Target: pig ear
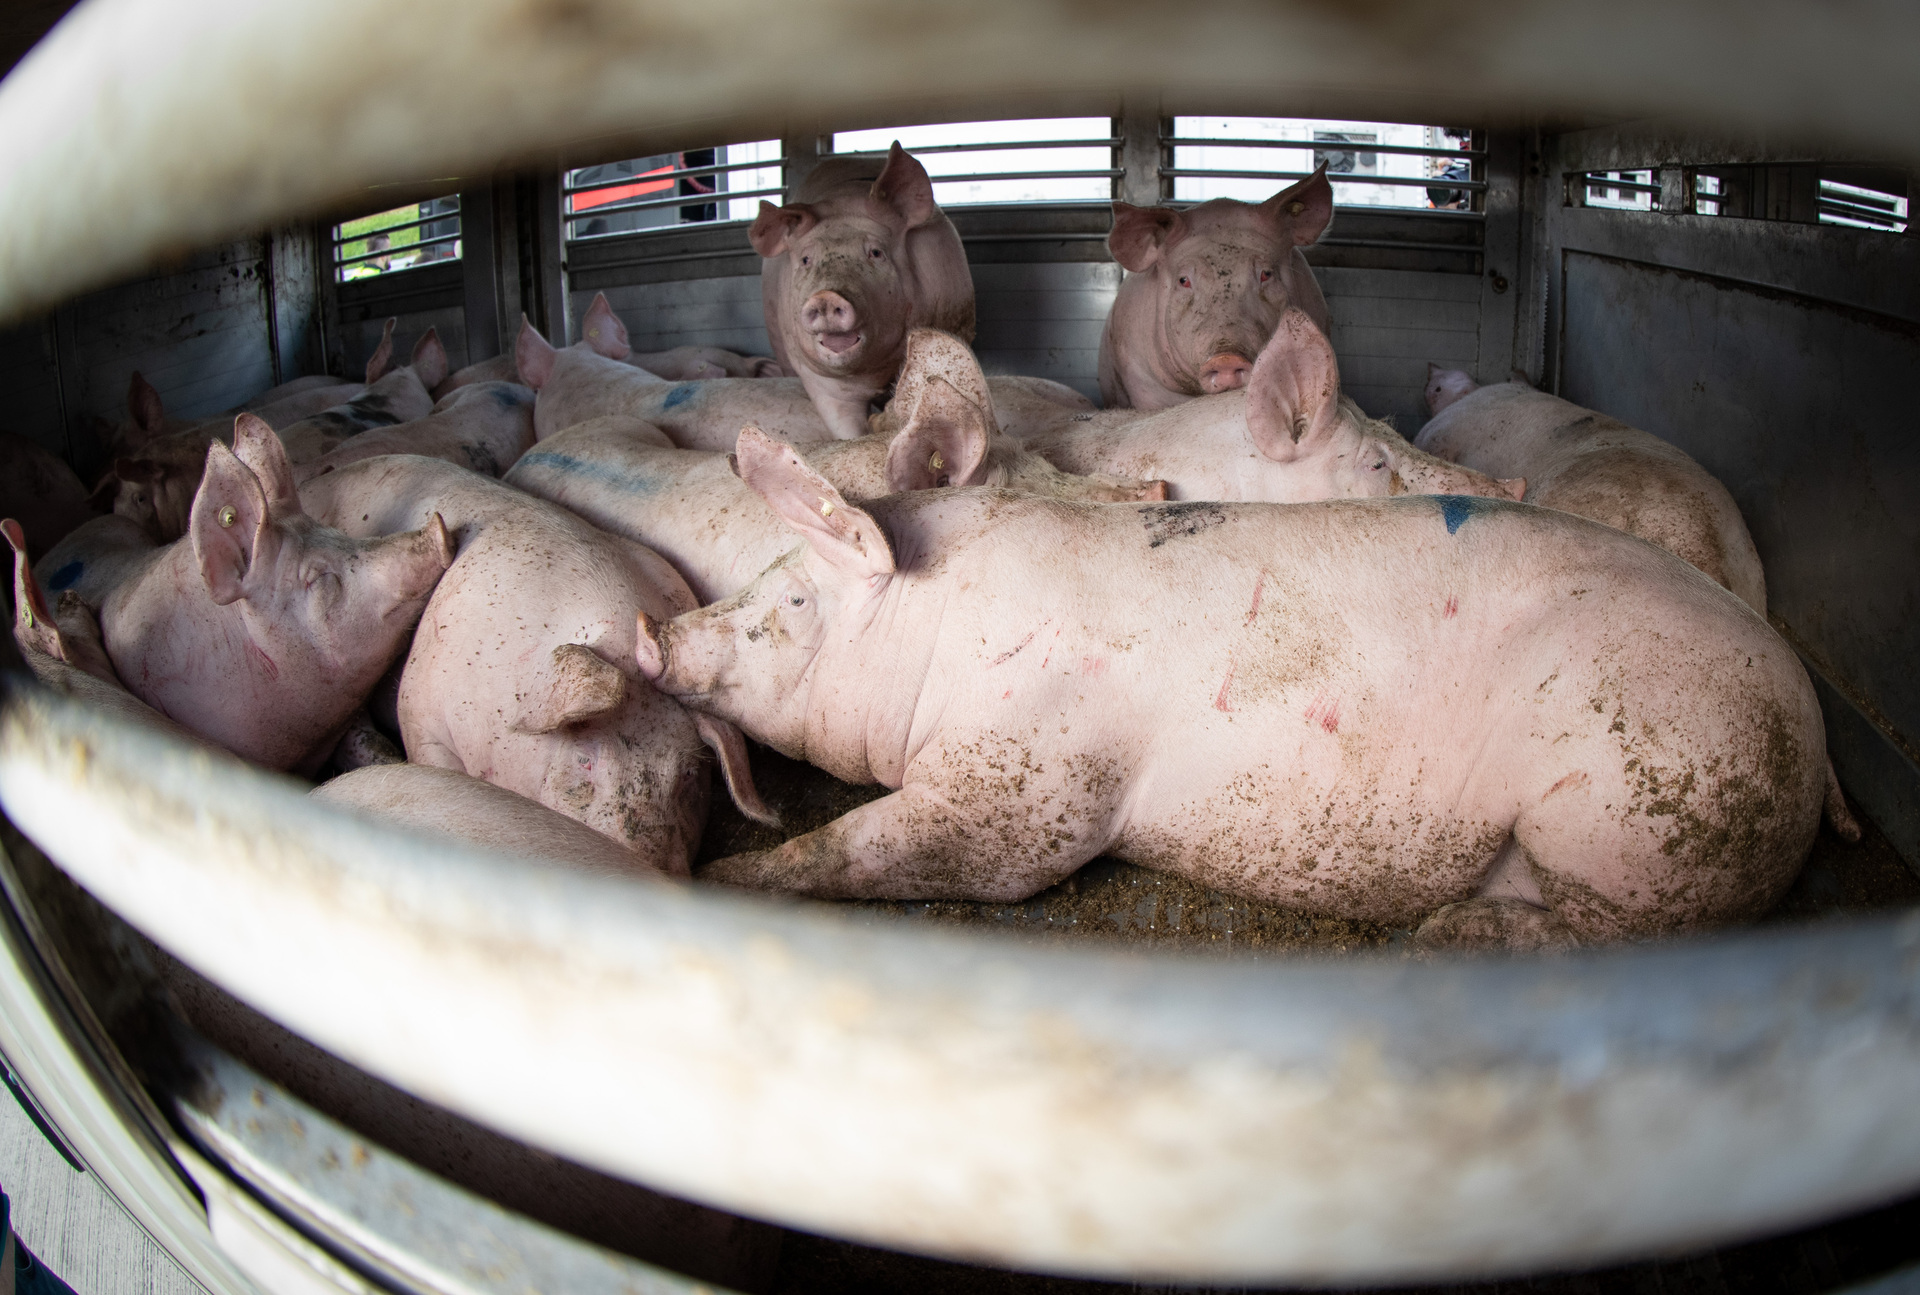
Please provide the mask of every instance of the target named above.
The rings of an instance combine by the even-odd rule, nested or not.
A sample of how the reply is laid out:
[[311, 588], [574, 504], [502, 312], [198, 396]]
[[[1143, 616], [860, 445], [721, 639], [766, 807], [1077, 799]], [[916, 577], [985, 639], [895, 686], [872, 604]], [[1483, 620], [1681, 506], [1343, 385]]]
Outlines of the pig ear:
[[516, 342], [515, 361], [521, 382], [537, 392], [543, 387], [550, 377], [557, 358], [557, 351], [531, 324], [523, 313], [522, 326]]
[[367, 385], [371, 385], [388, 372], [392, 366], [393, 352], [393, 333], [398, 319], [394, 317], [389, 317], [385, 322], [380, 342], [367, 362], [364, 381]]
[[1157, 262], [1165, 248], [1177, 238], [1185, 222], [1180, 212], [1166, 207], [1139, 207], [1116, 200], [1113, 206], [1113, 224], [1107, 240], [1108, 251], [1123, 268], [1132, 273], [1144, 272]]
[[243, 413], [236, 418], [233, 436], [233, 452], [257, 477], [265, 496], [271, 505], [292, 505], [297, 512], [299, 503], [293, 472], [284, 444], [270, 426], [253, 413]]
[[940, 213], [934, 197], [932, 181], [922, 164], [895, 141], [891, 145], [886, 164], [870, 190], [869, 196], [874, 201], [890, 206], [904, 218], [907, 229], [916, 228], [927, 223]]
[[791, 446], [768, 436], [758, 428], [748, 426], [740, 432], [733, 464], [739, 476], [795, 531], [813, 545], [815, 551], [837, 569], [860, 579], [894, 572], [894, 558], [884, 533], [869, 515], [845, 501], [835, 487], [805, 463]]
[[987, 454], [994, 430], [990, 416], [942, 376], [934, 376], [926, 384], [906, 425], [893, 437], [888, 450], [885, 473], [889, 492], [894, 493], [947, 486], [973, 486], [985, 482]]
[[161, 396], [139, 371], [135, 371], [130, 378], [127, 402], [130, 418], [140, 434], [138, 441], [142, 442], [161, 436], [165, 430], [165, 415]]
[[905, 400], [904, 414], [910, 419], [921, 389], [935, 376], [943, 378], [968, 399], [991, 413], [993, 406], [990, 390], [977, 358], [969, 345], [953, 334], [932, 328], [916, 328], [909, 331], [895, 390], [895, 400]]
[[781, 821], [777, 813], [764, 803], [752, 778], [750, 763], [744, 739], [739, 729], [725, 720], [694, 712], [695, 727], [700, 737], [717, 758], [730, 795], [738, 809], [748, 818], [769, 826], [779, 827]]
[[551, 654], [546, 689], [523, 699], [523, 708], [512, 724], [513, 731], [525, 734], [543, 734], [611, 712], [626, 699], [627, 675], [582, 644], [570, 643], [557, 646]]
[[209, 448], [205, 472], [190, 511], [188, 531], [204, 582], [216, 606], [230, 604], [245, 595], [247, 578], [267, 526], [268, 504], [258, 478], [225, 444], [215, 441]]
[[0, 521], [0, 530], [14, 554], [14, 598], [15, 614], [14, 637], [22, 647], [37, 650], [62, 660], [67, 659], [58, 628], [30, 567], [24, 530], [18, 521], [8, 518]]
[[430, 390], [446, 380], [450, 369], [450, 361], [443, 344], [438, 337], [436, 328], [431, 327], [416, 343], [410, 355], [410, 366], [424, 387]]
[[1328, 165], [1323, 162], [1312, 175], [1275, 195], [1259, 206], [1262, 212], [1296, 247], [1312, 244], [1323, 235], [1333, 216], [1333, 195], [1327, 175]]
[[801, 204], [777, 207], [763, 200], [760, 205], [758, 214], [749, 230], [749, 240], [757, 253], [768, 259], [784, 254], [794, 240], [800, 237], [817, 222], [817, 216], [811, 207]]
[[632, 353], [628, 331], [624, 323], [614, 311], [603, 293], [597, 293], [582, 320], [584, 339], [596, 353], [613, 360], [626, 360]]
[[1340, 391], [1337, 358], [1328, 340], [1301, 309], [1289, 308], [1283, 315], [1274, 334], [1257, 359], [1249, 382], [1246, 403], [1248, 430], [1257, 449], [1269, 460], [1284, 463], [1306, 458], [1325, 448], [1337, 426]]

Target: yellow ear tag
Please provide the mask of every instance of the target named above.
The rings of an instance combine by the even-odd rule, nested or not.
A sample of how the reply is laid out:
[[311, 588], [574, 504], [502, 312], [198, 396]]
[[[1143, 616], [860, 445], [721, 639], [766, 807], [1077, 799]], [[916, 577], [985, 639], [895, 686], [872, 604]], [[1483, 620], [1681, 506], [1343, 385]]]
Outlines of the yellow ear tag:
[[937, 450], [930, 455], [929, 464], [930, 469], [937, 472], [943, 470], [946, 465], [942, 456]]
[[24, 623], [26, 628], [30, 629], [34, 628], [35, 622], [35, 618], [30, 606], [23, 608]]
[[237, 522], [237, 510], [233, 505], [222, 506], [217, 516], [218, 524], [223, 528], [230, 528]]
[[823, 517], [830, 517], [834, 510], [834, 506], [831, 501], [823, 500], [819, 510]]
[[1289, 214], [1297, 216], [1301, 214], [1304, 210], [1304, 203], [1299, 200], [1293, 200], [1288, 205]]

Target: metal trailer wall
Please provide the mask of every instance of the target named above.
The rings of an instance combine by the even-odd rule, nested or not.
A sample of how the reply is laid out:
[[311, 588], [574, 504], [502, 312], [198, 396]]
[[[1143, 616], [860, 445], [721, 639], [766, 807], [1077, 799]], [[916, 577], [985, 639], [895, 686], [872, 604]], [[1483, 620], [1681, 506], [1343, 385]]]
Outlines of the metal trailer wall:
[[2, 428], [63, 455], [88, 480], [104, 466], [104, 431], [124, 420], [129, 377], [138, 370], [159, 390], [170, 416], [192, 418], [216, 414], [283, 380], [317, 369], [319, 336], [313, 240], [302, 225], [192, 253], [164, 272], [80, 296], [43, 318], [0, 333], [0, 383], [9, 394], [8, 420]]
[[1810, 152], [1643, 123], [1574, 132], [1542, 140], [1531, 186], [1530, 304], [1522, 364], [1564, 397], [1652, 432], [1684, 449], [1725, 483], [1743, 512], [1766, 570], [1770, 620], [1806, 661], [1826, 712], [1830, 752], [1843, 785], [1912, 866], [1920, 867], [1920, 591], [1920, 427], [1912, 392], [1920, 364], [1920, 236], [1780, 220], [1590, 208], [1567, 201], [1567, 177], [1598, 170], [1654, 169], [1668, 191], [1692, 182], [1685, 167], [1798, 163], [1811, 180]]

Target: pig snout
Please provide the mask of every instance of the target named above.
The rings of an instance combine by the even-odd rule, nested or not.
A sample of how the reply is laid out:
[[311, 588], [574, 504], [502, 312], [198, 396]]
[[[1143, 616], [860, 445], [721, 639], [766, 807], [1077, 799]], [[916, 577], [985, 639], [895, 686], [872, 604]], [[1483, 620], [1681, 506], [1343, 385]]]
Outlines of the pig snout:
[[637, 619], [636, 662], [643, 676], [658, 687], [662, 686], [666, 668], [666, 647], [662, 640], [663, 624], [642, 610]]
[[854, 305], [838, 292], [823, 289], [812, 294], [801, 307], [802, 326], [824, 349], [836, 355], [850, 351], [861, 341], [859, 312]]
[[1155, 479], [1145, 482], [1142, 486], [1138, 496], [1141, 501], [1153, 501], [1164, 502], [1170, 498], [1168, 483], [1164, 480]]
[[1459, 495], [1519, 501], [1525, 490], [1525, 479], [1497, 480], [1474, 470], [1436, 460], [1402, 465], [1400, 472], [1407, 491], [1413, 493], [1443, 495]]
[[1221, 352], [1210, 357], [1202, 366], [1200, 372], [1201, 385], [1206, 393], [1211, 394], [1247, 387], [1253, 368], [1253, 362], [1241, 355], [1230, 352]]

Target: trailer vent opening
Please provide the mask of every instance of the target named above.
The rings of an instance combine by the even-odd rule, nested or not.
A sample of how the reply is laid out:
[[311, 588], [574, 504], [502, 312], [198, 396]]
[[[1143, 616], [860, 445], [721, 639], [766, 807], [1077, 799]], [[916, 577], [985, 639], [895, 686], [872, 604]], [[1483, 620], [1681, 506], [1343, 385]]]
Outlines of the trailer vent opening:
[[1257, 203], [1326, 164], [1337, 206], [1480, 211], [1486, 186], [1484, 136], [1467, 128], [1389, 122], [1216, 116], [1172, 118], [1172, 133], [1161, 140], [1171, 152], [1171, 199], [1177, 202], [1200, 202], [1222, 197]]
[[1114, 182], [1122, 175], [1114, 153], [1121, 143], [1108, 117], [1084, 117], [965, 122], [880, 128], [835, 133], [832, 138], [833, 153], [883, 153], [895, 141], [919, 160], [934, 181], [935, 200], [943, 207], [988, 204], [1109, 202], [1116, 196]]
[[1903, 170], [1884, 166], [1799, 162], [1683, 166], [1569, 173], [1565, 180], [1567, 206], [1813, 224], [1903, 234], [1908, 224], [1908, 177]]
[[442, 261], [458, 260], [461, 255], [459, 198], [457, 194], [434, 198], [334, 224], [331, 239], [336, 281], [343, 283]]
[[568, 241], [685, 225], [752, 220], [762, 198], [778, 202], [784, 185], [784, 165], [780, 140], [762, 140], [628, 159], [573, 169], [565, 173], [563, 191]]

